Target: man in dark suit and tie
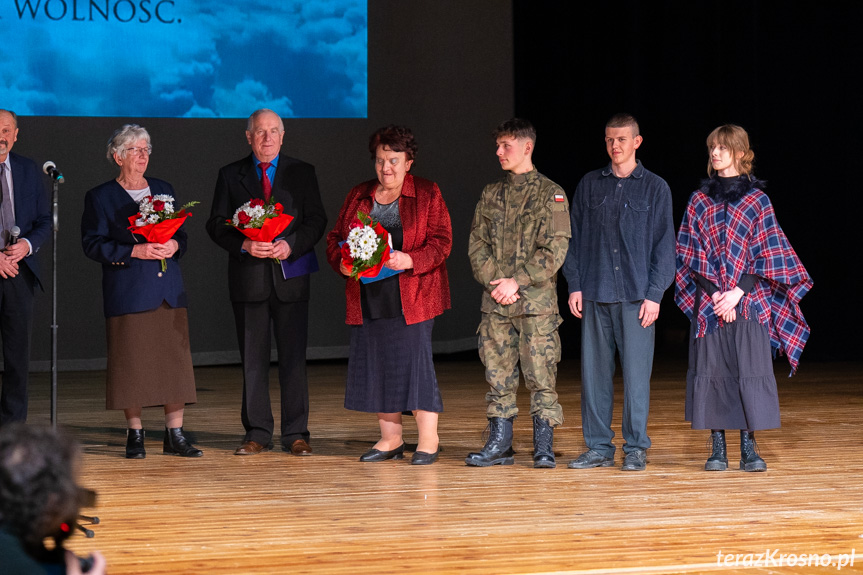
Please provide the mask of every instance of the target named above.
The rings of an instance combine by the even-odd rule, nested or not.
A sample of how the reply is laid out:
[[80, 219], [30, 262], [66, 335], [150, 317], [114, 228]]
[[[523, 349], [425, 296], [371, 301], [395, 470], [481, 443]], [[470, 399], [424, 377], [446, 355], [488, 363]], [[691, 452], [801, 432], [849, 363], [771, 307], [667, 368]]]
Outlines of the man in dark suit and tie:
[[[211, 238], [229, 253], [229, 292], [235, 318], [244, 376], [242, 414], [245, 436], [235, 455], [253, 455], [272, 448], [274, 422], [269, 399], [269, 381], [271, 326], [274, 331], [278, 354], [281, 397], [281, 441], [283, 449], [295, 455], [310, 455], [308, 423], [308, 388], [306, 370], [306, 355], [310, 283], [309, 272], [318, 269], [313, 247], [324, 234], [327, 221], [313, 166], [280, 153], [285, 128], [280, 117], [273, 110], [262, 109], [253, 113], [248, 120], [246, 135], [253, 154], [220, 169], [211, 214], [206, 226]], [[293, 219], [282, 235], [272, 242], [253, 242], [226, 222], [242, 204], [256, 198], [268, 201], [272, 197]], [[274, 258], [282, 261], [282, 265], [275, 264]]]
[[0, 329], [4, 366], [0, 399], [0, 426], [16, 421], [27, 421], [28, 383], [33, 304], [36, 285], [40, 287], [38, 262], [34, 255], [51, 234], [51, 217], [46, 189], [37, 165], [31, 160], [10, 152], [18, 136], [17, 116], [11, 111], [0, 109], [0, 206], [0, 246], [4, 246], [0, 259]]

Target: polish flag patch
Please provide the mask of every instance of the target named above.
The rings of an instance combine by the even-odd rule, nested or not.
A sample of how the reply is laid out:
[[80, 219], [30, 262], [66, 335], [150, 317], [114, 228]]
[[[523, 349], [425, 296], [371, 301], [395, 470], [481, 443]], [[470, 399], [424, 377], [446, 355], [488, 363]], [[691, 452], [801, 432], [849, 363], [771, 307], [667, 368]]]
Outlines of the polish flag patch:
[[554, 197], [554, 201], [557, 202], [564, 202], [565, 200], [565, 196], [562, 194], [555, 194]]

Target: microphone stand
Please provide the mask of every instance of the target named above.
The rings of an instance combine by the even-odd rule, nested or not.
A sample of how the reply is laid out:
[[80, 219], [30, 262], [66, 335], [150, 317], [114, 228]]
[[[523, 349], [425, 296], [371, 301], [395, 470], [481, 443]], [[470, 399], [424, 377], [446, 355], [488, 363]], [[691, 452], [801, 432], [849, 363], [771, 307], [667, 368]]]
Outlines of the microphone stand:
[[[46, 171], [51, 177], [53, 186], [52, 201], [52, 230], [53, 234], [52, 243], [52, 311], [51, 334], [51, 386], [50, 419], [52, 427], [57, 428], [57, 395], [58, 389], [57, 346], [57, 332], [58, 328], [57, 319], [57, 259], [58, 245], [57, 240], [59, 228], [58, 221], [58, 211], [59, 184], [64, 181], [63, 175], [58, 172], [50, 173]], [[77, 520], [74, 527], [84, 533], [87, 538], [94, 538], [94, 532], [83, 525]], [[100, 517], [79, 514], [79, 519], [94, 524], [100, 524]]]
[[63, 182], [63, 176], [58, 177], [52, 177], [53, 188], [52, 203], [53, 258], [52, 263], [52, 311], [51, 334], [51, 386], [50, 419], [52, 427], [57, 427], [57, 402], [58, 382], [57, 377], [58, 373], [57, 364], [57, 331], [58, 327], [57, 320], [57, 258], [58, 244], [57, 240], [58, 234], [58, 200], [59, 184]]

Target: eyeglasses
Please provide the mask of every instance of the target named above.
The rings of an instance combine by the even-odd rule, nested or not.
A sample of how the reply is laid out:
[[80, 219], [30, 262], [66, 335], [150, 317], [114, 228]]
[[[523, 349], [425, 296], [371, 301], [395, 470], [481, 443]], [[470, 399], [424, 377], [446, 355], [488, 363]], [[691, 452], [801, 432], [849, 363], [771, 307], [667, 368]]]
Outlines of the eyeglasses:
[[124, 150], [127, 155], [131, 155], [135, 156], [142, 155], [150, 155], [152, 152], [152, 146], [148, 146], [146, 147], [137, 147], [125, 148]]
[[269, 134], [270, 137], [274, 139], [278, 138], [283, 131], [278, 128], [273, 128], [269, 130], [258, 129], [251, 133], [258, 139], [262, 139], [265, 134]]

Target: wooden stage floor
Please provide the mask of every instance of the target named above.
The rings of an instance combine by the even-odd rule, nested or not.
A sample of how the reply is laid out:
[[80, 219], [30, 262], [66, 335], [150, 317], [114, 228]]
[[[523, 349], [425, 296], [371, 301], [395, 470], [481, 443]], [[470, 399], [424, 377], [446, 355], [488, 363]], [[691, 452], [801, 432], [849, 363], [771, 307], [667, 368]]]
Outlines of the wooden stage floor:
[[[192, 460], [161, 455], [163, 418], [159, 409], [144, 410], [148, 455], [144, 461], [123, 459], [124, 423], [120, 412], [105, 412], [103, 372], [60, 373], [59, 421], [82, 441], [85, 452], [81, 483], [98, 491], [96, 538], [72, 537], [67, 546], [81, 555], [98, 548], [107, 556], [110, 574], [225, 573], [592, 573], [863, 573], [863, 389], [860, 363], [823, 364], [803, 362], [800, 374], [789, 380], [785, 361], [777, 363], [783, 428], [756, 434], [769, 469], [765, 474], [737, 471], [737, 433], [729, 433], [730, 471], [705, 473], [707, 432], [690, 430], [683, 420], [685, 364], [662, 362], [655, 367], [649, 430], [653, 443], [645, 473], [620, 472], [621, 449], [614, 469], [568, 470], [565, 464], [584, 450], [580, 424], [578, 363], [562, 362], [558, 387], [567, 422], [556, 431], [557, 469], [532, 469], [532, 436], [526, 392], [519, 395], [522, 415], [516, 422], [516, 465], [483, 469], [465, 467], [464, 456], [482, 445], [485, 385], [480, 361], [440, 361], [437, 365], [445, 409], [439, 428], [444, 450], [438, 464], [412, 467], [406, 461], [361, 464], [357, 458], [378, 439], [375, 417], [342, 409], [345, 362], [310, 364], [312, 457], [297, 458], [278, 450], [247, 458], [232, 455], [243, 434], [239, 415], [240, 371], [234, 367], [197, 368], [198, 404], [187, 409], [185, 425], [206, 455]], [[33, 376], [30, 422], [48, 422], [48, 373]], [[406, 418], [406, 440], [416, 443], [414, 423]], [[620, 403], [615, 408], [616, 441], [620, 441]], [[272, 373], [274, 406], [279, 404], [274, 369]]]

